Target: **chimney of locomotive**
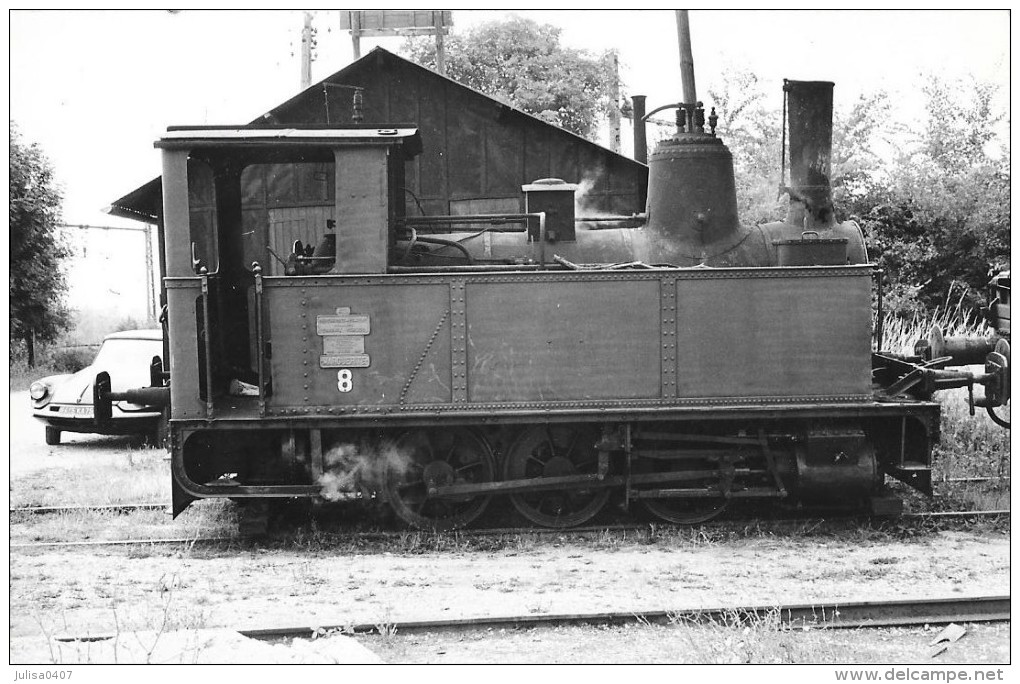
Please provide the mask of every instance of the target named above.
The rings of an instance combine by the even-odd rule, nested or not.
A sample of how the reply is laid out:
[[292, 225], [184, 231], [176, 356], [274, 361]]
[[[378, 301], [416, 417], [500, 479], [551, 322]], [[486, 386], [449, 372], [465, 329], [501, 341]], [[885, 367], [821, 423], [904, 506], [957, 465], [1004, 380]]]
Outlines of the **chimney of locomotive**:
[[787, 103], [789, 132], [790, 186], [785, 188], [790, 197], [787, 221], [792, 224], [801, 225], [807, 230], [831, 226], [834, 222], [833, 202], [831, 180], [833, 97], [834, 83], [826, 81], [796, 81], [785, 79], [783, 88]]
[[[789, 194], [789, 206], [785, 221], [765, 224], [760, 228], [775, 251], [775, 263], [780, 266], [811, 265], [863, 264], [868, 262], [866, 243], [860, 227], [853, 221], [838, 222], [835, 215], [831, 180], [834, 83], [826, 81], [799, 81], [784, 79], [785, 120], [783, 130], [789, 132], [788, 144], [790, 165], [790, 185], [780, 185], [780, 191]], [[783, 150], [783, 165], [785, 174], [786, 149]]]

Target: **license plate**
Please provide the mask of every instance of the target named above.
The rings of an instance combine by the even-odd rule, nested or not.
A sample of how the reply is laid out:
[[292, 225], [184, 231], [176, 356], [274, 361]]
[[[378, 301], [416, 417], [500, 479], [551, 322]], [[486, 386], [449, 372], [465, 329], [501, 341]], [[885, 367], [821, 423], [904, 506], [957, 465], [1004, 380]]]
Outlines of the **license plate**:
[[59, 414], [64, 415], [85, 418], [92, 418], [94, 415], [94, 408], [90, 405], [83, 406], [64, 406], [60, 407]]

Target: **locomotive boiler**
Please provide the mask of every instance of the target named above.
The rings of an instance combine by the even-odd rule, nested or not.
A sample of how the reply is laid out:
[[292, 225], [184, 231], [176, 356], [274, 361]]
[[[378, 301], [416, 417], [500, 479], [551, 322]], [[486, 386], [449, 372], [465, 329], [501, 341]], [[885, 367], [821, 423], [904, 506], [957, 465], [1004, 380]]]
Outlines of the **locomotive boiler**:
[[[538, 526], [569, 527], [589, 521], [612, 500], [674, 522], [698, 522], [718, 515], [732, 500], [840, 501], [887, 513], [898, 505], [884, 487], [888, 476], [931, 494], [931, 449], [938, 440], [940, 411], [931, 394], [943, 387], [984, 385], [978, 405], [998, 406], [1008, 400], [1008, 345], [989, 352], [985, 374], [945, 370], [946, 360], [882, 352], [873, 321], [874, 272], [857, 225], [835, 220], [829, 183], [832, 83], [788, 81], [791, 210], [783, 223], [744, 227], [737, 216], [732, 157], [716, 131], [716, 116], [693, 98], [677, 105], [677, 131], [651, 155], [647, 211], [602, 223], [575, 216], [571, 179], [539, 179], [525, 187], [527, 211], [520, 214], [444, 216], [409, 215], [403, 187], [404, 164], [421, 150], [420, 132], [411, 124], [171, 128], [156, 144], [163, 156], [163, 218], [169, 374], [153, 370], [153, 385], [162, 385], [167, 375], [174, 516], [198, 498], [230, 497], [257, 511], [272, 499], [382, 497], [408, 525], [441, 528], [467, 525], [480, 516], [494, 496], [507, 496], [520, 515]], [[252, 198], [285, 171], [308, 181], [310, 200], [278, 210], [272, 223], [252, 207]], [[118, 397], [97, 381], [96, 406]]]

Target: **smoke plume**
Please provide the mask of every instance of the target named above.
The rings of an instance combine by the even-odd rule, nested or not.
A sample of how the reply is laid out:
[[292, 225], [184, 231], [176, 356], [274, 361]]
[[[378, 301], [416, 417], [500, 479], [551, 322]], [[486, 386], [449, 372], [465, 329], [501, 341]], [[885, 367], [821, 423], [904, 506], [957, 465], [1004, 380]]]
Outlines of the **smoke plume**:
[[335, 445], [324, 456], [324, 472], [316, 483], [322, 488], [320, 496], [329, 501], [336, 501], [350, 498], [358, 493], [366, 497], [381, 490], [389, 477], [402, 478], [410, 471], [412, 461], [410, 453], [401, 450], [393, 442], [386, 441], [372, 444], [362, 443], [358, 444], [346, 443]]

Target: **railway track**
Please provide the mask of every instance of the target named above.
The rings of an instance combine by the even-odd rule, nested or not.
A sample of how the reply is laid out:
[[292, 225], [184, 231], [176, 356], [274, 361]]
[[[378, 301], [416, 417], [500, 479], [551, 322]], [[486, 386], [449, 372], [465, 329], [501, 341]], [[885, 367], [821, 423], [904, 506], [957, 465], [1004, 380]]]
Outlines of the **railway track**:
[[[170, 503], [126, 503], [118, 504], [55, 506], [14, 507], [9, 509], [9, 514], [27, 514], [31, 515], [62, 514], [81, 512], [130, 512], [138, 510], [161, 510], [170, 511]], [[934, 485], [1010, 483], [1010, 476], [957, 477], [933, 480]], [[201, 505], [201, 501], [191, 505]]]
[[[919, 523], [961, 520], [1009, 520], [1011, 511], [1007, 509], [976, 511], [947, 511], [920, 513], [906, 513], [894, 518], [881, 519], [865, 516], [800, 517], [746, 520], [719, 520], [688, 526], [665, 523], [642, 523], [584, 526], [564, 529], [519, 527], [464, 529], [434, 533], [414, 530], [358, 531], [331, 535], [337, 540], [360, 541], [398, 540], [414, 534], [449, 535], [459, 539], [478, 537], [493, 537], [514, 535], [554, 536], [633, 532], [654, 535], [657, 531], [674, 529], [707, 530], [745, 529], [751, 527], [770, 529], [791, 529], [804, 528], [816, 530], [826, 525], [839, 525], [857, 521], [902, 521]], [[25, 550], [32, 549], [115, 546], [223, 544], [234, 543], [252, 543], [254, 538], [239, 536], [155, 538], [147, 539], [69, 541], [63, 542], [38, 542], [9, 545], [10, 550]]]
[[161, 510], [170, 511], [170, 505], [163, 503], [131, 503], [125, 504], [84, 505], [62, 506], [15, 507], [9, 509], [9, 515], [22, 514], [40, 515], [51, 514], [66, 514], [78, 512], [112, 512], [123, 513], [141, 510]]
[[[315, 634], [329, 633], [356, 634], [386, 633], [391, 634], [417, 634], [482, 631], [490, 629], [530, 629], [546, 627], [596, 625], [618, 626], [630, 623], [653, 624], [719, 624], [735, 626], [775, 616], [781, 624], [790, 628], [839, 629], [862, 628], [878, 628], [955, 623], [1010, 621], [1010, 596], [992, 596], [936, 598], [879, 601], [839, 602], [761, 606], [729, 606], [709, 608], [689, 608], [539, 615], [526, 615], [390, 622], [378, 621], [357, 624], [339, 623], [334, 625], [294, 626], [236, 630], [243, 636], [263, 640], [310, 638]], [[113, 633], [83, 636], [56, 636], [57, 641], [97, 642], [116, 638]]]

